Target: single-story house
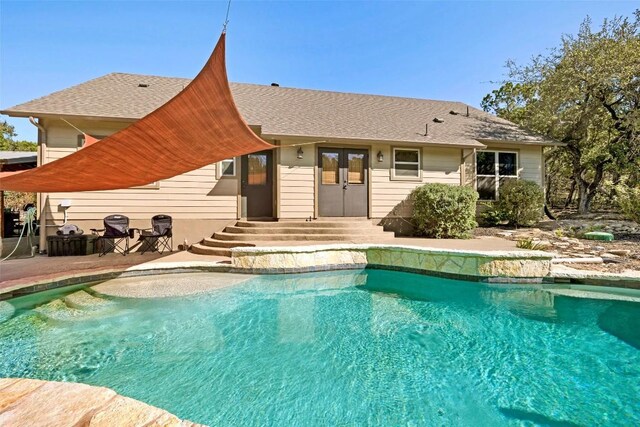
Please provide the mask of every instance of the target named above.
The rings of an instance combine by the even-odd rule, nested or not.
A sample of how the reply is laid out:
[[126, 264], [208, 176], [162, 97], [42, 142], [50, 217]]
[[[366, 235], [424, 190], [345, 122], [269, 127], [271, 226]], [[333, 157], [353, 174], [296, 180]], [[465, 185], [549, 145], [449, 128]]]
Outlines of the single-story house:
[[[86, 230], [100, 226], [104, 216], [117, 213], [129, 216], [136, 227], [147, 227], [151, 216], [162, 213], [174, 216], [176, 240], [194, 242], [242, 218], [289, 220], [328, 217], [354, 217], [366, 219], [391, 227], [406, 223], [402, 219], [411, 216], [404, 201], [413, 189], [425, 183], [442, 183], [475, 186], [483, 199], [495, 199], [504, 179], [515, 178], [533, 181], [544, 187], [544, 147], [556, 144], [509, 122], [459, 102], [335, 92], [238, 83], [231, 83], [231, 89], [240, 113], [255, 132], [278, 148], [228, 160], [142, 187], [108, 191], [40, 194], [40, 209], [50, 235], [61, 222], [66, 208], [69, 221]], [[122, 129], [162, 105], [184, 88], [189, 79], [117, 73], [112, 73], [7, 109], [1, 113], [14, 117], [30, 117], [39, 130], [38, 165], [46, 164], [81, 149], [83, 144], [82, 132], [100, 138]], [[154, 158], [140, 158], [140, 162], [153, 162]], [[112, 172], [117, 175], [119, 166], [116, 162]], [[123, 147], [121, 155], [127, 157], [127, 148]]]

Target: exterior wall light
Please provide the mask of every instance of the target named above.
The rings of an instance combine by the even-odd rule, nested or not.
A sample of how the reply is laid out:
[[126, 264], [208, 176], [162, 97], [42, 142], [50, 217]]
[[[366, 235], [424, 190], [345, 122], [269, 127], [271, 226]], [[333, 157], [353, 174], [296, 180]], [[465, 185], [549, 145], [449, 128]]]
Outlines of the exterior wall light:
[[299, 147], [297, 151], [297, 159], [302, 159], [303, 157], [303, 153], [304, 153], [301, 147]]
[[380, 150], [377, 154], [377, 158], [378, 162], [383, 162], [384, 158], [383, 154]]

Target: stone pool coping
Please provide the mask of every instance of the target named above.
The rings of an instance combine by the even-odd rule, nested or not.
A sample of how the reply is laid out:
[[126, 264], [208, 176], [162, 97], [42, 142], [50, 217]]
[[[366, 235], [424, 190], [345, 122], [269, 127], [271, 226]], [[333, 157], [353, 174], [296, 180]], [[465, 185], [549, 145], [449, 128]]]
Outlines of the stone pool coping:
[[540, 281], [550, 274], [553, 254], [540, 251], [486, 251], [431, 248], [419, 246], [378, 244], [328, 244], [297, 247], [240, 247], [231, 249], [233, 270], [257, 274], [299, 273], [339, 269], [364, 268], [386, 268], [474, 281], [497, 279], [501, 281]]
[[11, 378], [0, 378], [0, 425], [7, 426], [47, 425], [54, 426], [89, 426], [93, 427], [112, 426], [141, 426], [198, 427], [203, 425], [182, 420], [166, 411], [139, 401], [119, 395], [109, 388], [92, 386], [79, 383], [46, 381], [33, 379]]
[[[327, 244], [321, 245], [286, 247], [281, 246], [244, 248], [232, 248], [232, 262], [196, 255], [191, 260], [165, 261], [159, 259], [133, 266], [101, 268], [89, 271], [81, 270], [44, 276], [0, 288], [0, 301], [43, 291], [86, 283], [106, 281], [110, 279], [187, 272], [212, 272], [276, 274], [349, 269], [375, 268], [405, 271], [442, 277], [476, 281], [536, 283], [577, 283], [640, 289], [640, 275], [599, 275], [595, 272], [576, 270], [569, 272], [552, 263], [553, 254], [540, 251], [486, 251], [446, 249], [407, 245], [375, 244]], [[448, 262], [451, 270], [432, 268], [425, 259], [426, 254], [437, 257], [455, 257], [457, 262]], [[277, 262], [289, 254], [296, 256], [288, 267], [269, 265], [264, 259], [256, 264], [255, 257], [270, 257], [270, 263]], [[520, 268], [523, 262], [527, 274], [513, 279], [513, 274], [501, 275], [495, 273], [513, 273], [513, 269]], [[422, 254], [422, 265], [406, 265], [399, 254], [405, 254], [405, 259], [420, 261], [416, 254]], [[460, 260], [474, 257], [476, 271], [472, 274], [464, 273], [464, 268], [473, 268], [474, 262], [460, 264]], [[482, 261], [484, 275], [477, 275], [478, 259]], [[442, 266], [447, 267], [445, 260], [441, 258]], [[255, 258], [251, 261], [247, 260], [248, 255]]]

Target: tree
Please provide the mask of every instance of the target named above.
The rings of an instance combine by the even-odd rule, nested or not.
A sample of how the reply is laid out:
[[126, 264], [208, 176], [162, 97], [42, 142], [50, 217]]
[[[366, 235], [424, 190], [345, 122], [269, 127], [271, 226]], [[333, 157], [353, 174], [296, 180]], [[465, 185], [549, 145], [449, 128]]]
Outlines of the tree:
[[597, 32], [592, 31], [590, 18], [584, 20], [576, 36], [566, 35], [562, 37], [560, 46], [552, 50], [549, 54], [536, 56], [524, 67], [511, 62], [507, 63], [508, 79], [501, 87], [485, 97], [482, 102], [482, 108], [567, 145], [550, 153], [550, 160], [569, 162], [571, 178], [577, 192], [579, 213], [588, 213], [606, 174], [627, 186], [636, 187], [640, 165], [640, 10], [636, 10], [633, 20], [621, 16], [605, 21]]
[[[29, 141], [16, 141], [13, 139], [16, 135], [14, 127], [5, 122], [0, 122], [0, 151], [37, 151], [37, 144]], [[35, 193], [27, 193], [6, 191], [4, 194], [4, 206], [7, 208], [17, 210], [22, 209], [23, 206], [28, 203], [35, 203]]]
[[0, 123], [0, 151], [37, 151], [37, 144], [27, 141], [22, 140], [20, 141], [15, 141], [13, 138], [17, 135], [13, 126], [4, 121]]

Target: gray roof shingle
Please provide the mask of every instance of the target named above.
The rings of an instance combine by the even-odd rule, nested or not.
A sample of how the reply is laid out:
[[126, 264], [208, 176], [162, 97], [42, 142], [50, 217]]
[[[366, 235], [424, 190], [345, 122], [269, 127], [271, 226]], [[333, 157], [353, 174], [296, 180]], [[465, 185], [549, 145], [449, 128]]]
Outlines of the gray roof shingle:
[[[510, 122], [459, 102], [444, 101], [300, 89], [239, 83], [230, 83], [232, 92], [239, 111], [250, 125], [261, 126], [262, 135], [270, 137], [294, 136], [333, 139], [375, 140], [475, 147], [484, 146], [478, 141], [489, 140], [534, 144], [553, 144], [553, 142], [531, 133]], [[167, 102], [189, 83], [191, 79], [117, 73], [112, 73], [7, 109], [1, 112], [12, 116], [69, 116], [100, 117], [112, 119], [138, 119]], [[444, 119], [442, 123], [434, 123], [434, 118]], [[428, 125], [428, 135], [424, 137], [425, 125]], [[469, 118], [465, 115], [469, 107]], [[142, 83], [148, 87], [138, 87]]]

